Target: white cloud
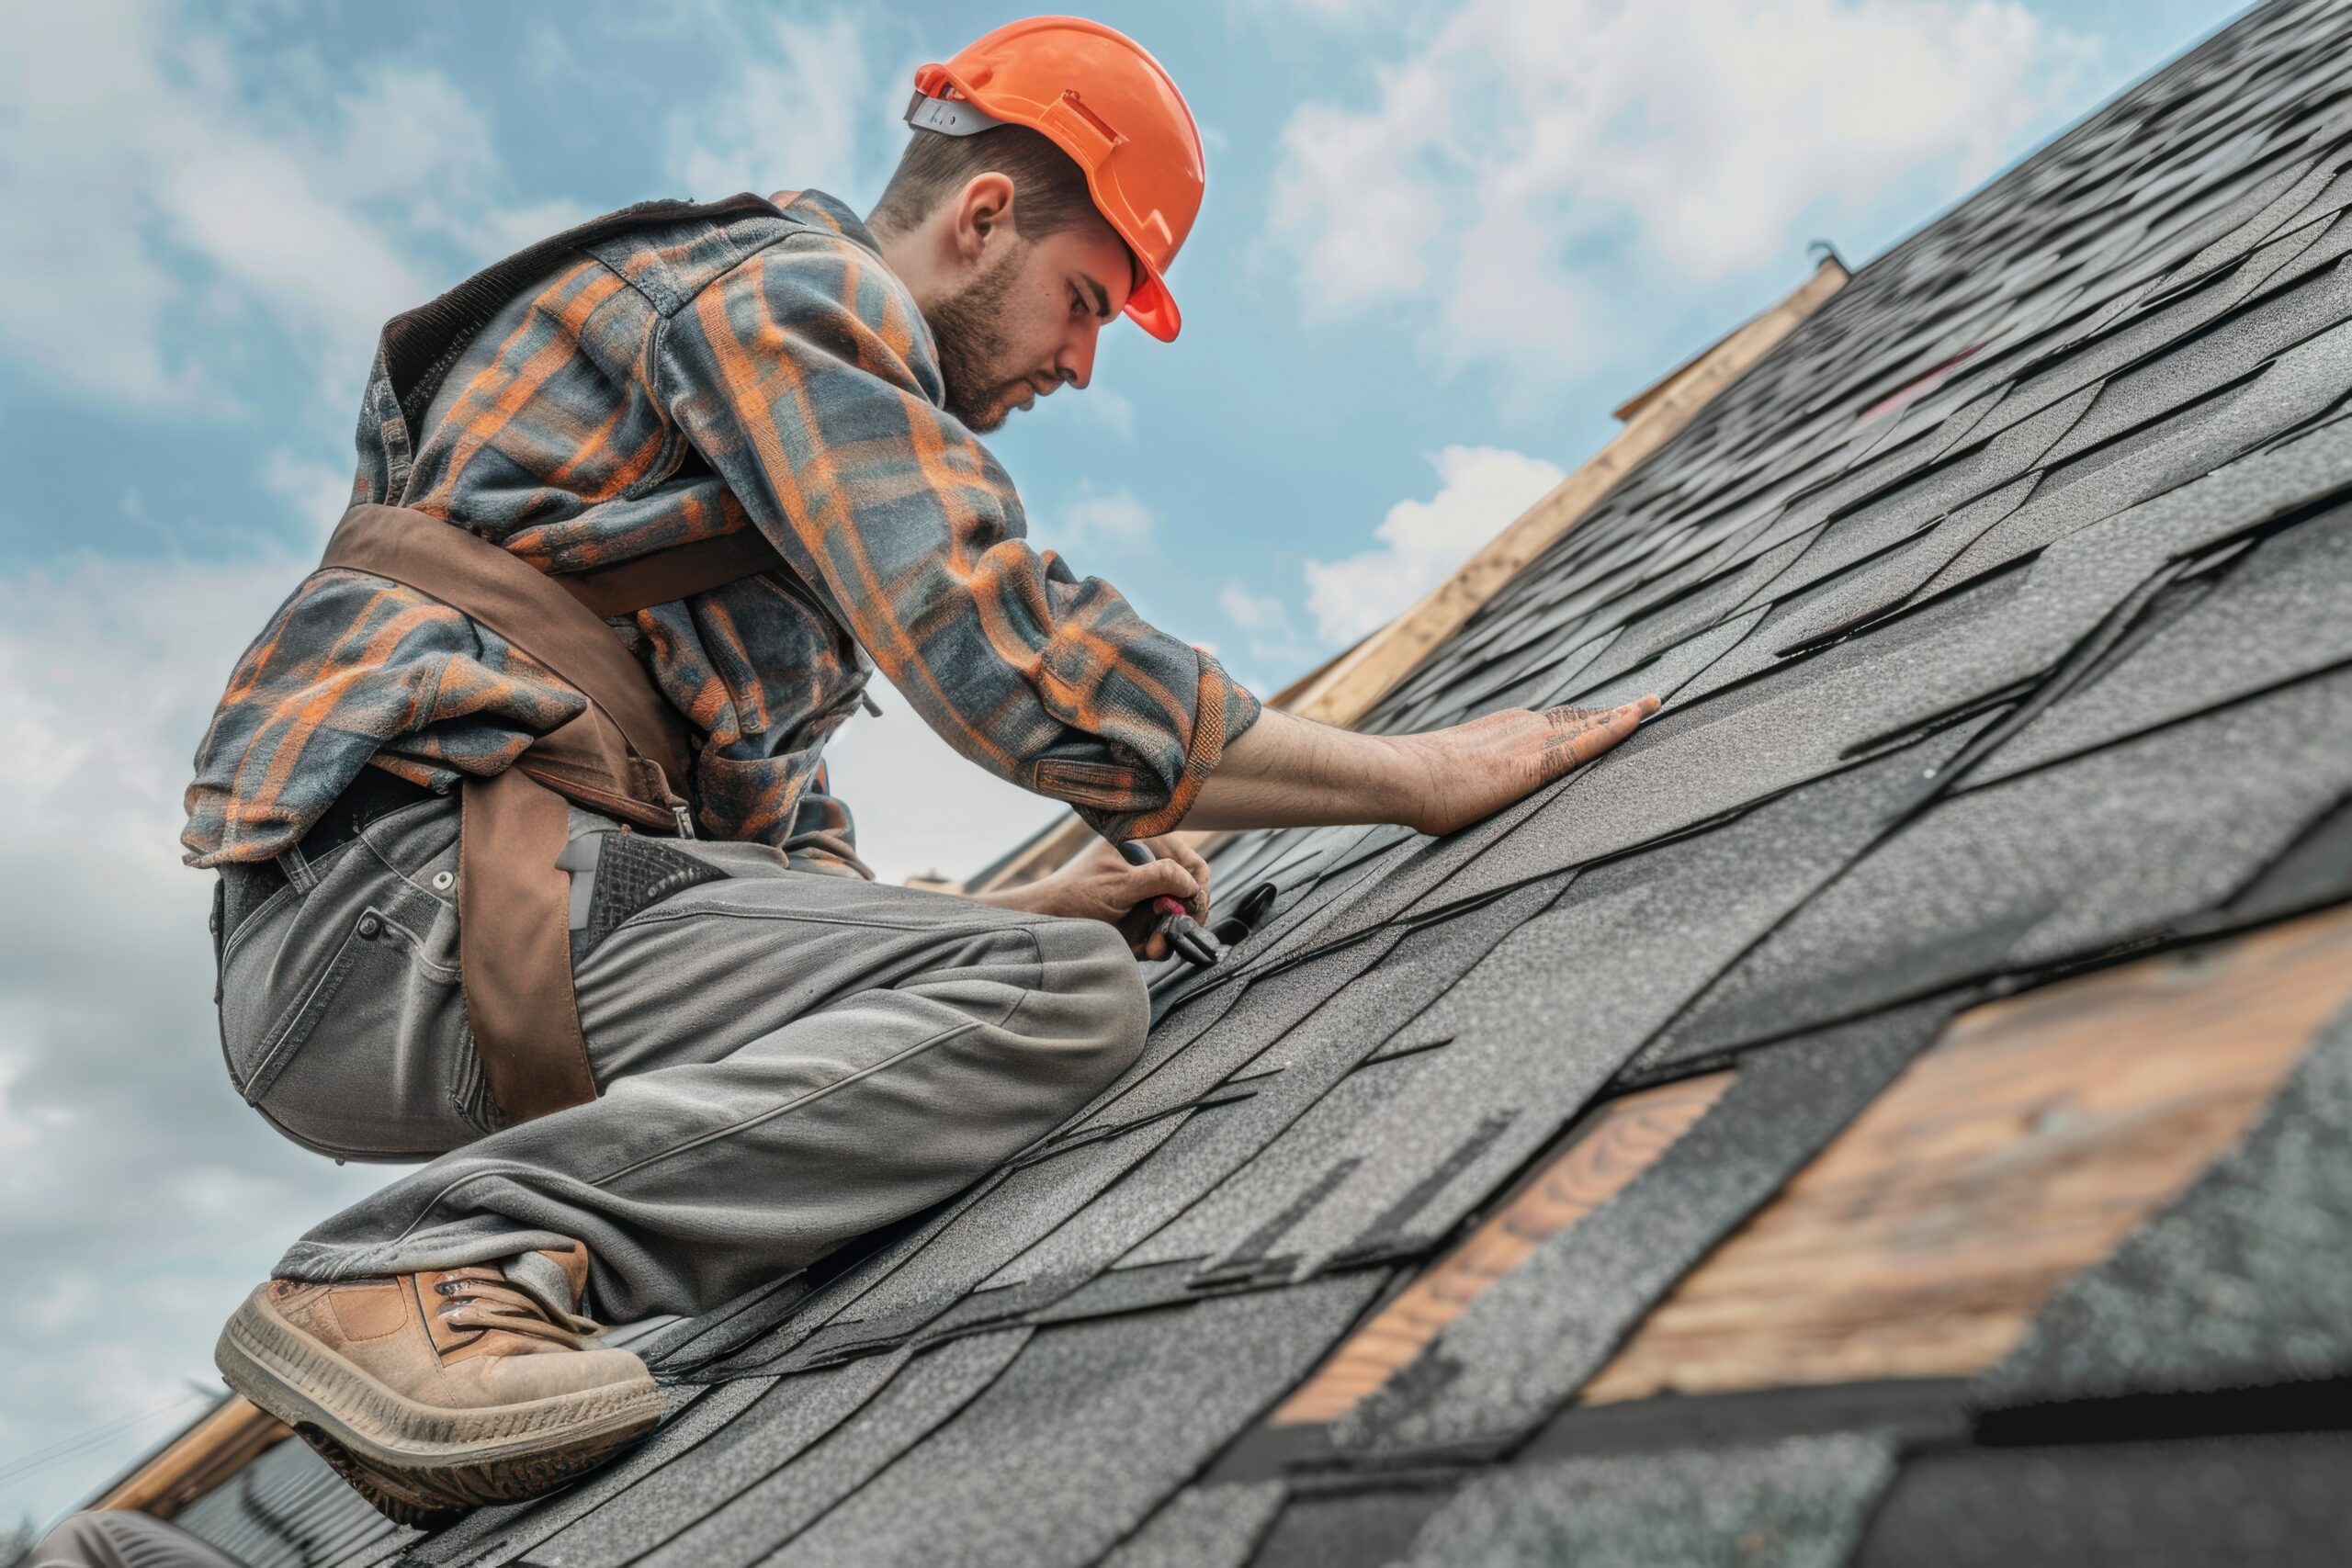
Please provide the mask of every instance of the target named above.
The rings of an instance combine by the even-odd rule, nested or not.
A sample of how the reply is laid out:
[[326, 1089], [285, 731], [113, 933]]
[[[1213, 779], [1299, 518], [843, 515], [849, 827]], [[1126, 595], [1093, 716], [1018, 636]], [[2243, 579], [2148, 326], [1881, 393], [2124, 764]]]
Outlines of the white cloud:
[[[0, 1459], [178, 1401], [192, 1382], [218, 1389], [209, 1350], [220, 1321], [298, 1233], [389, 1178], [383, 1170], [337, 1168], [278, 1137], [230, 1090], [211, 1016], [211, 953], [205, 926], [210, 879], [178, 863], [179, 799], [198, 737], [240, 648], [308, 564], [290, 555], [232, 568], [108, 561], [0, 577], [13, 616], [0, 634], [0, 784], [28, 829], [0, 837], [0, 1249], [42, 1289], [18, 1302], [0, 1339]], [[0, 1517], [51, 1515], [192, 1412], [164, 1409], [55, 1467], [0, 1485]], [[92, 1325], [133, 1303], [138, 1325], [93, 1352]]]
[[1067, 392], [1062, 396], [1073, 400], [1079, 410], [1124, 440], [1131, 440], [1135, 433], [1136, 410], [1132, 401], [1114, 389], [1095, 383], [1081, 392]]
[[1221, 610], [1237, 627], [1248, 633], [1285, 634], [1291, 629], [1290, 611], [1283, 601], [1272, 595], [1257, 594], [1239, 582], [1228, 582], [1220, 589], [1218, 602]]
[[961, 756], [925, 725], [906, 699], [877, 673], [870, 685], [882, 716], [859, 714], [847, 722], [826, 746], [830, 783], [856, 816], [859, 852], [881, 880], [895, 883], [934, 872], [957, 879], [967, 878], [1039, 828], [1065, 814], [1064, 806], [1007, 783]]
[[335, 463], [300, 456], [288, 448], [274, 448], [265, 462], [262, 477], [265, 488], [286, 502], [295, 521], [322, 544], [352, 502], [354, 475], [351, 463]]
[[1629, 267], [1662, 266], [1702, 283], [1794, 254], [1802, 223], [1858, 212], [1899, 180], [1925, 175], [1953, 193], [1981, 181], [2064, 96], [2092, 46], [2010, 0], [1574, 0], [1533, 6], [1510, 0], [1465, 0], [1418, 49], [1380, 66], [1370, 107], [1316, 100], [1295, 110], [1282, 134], [1270, 232], [1295, 261], [1309, 310], [1331, 318], [1395, 304], [1419, 317], [1430, 354], [1448, 368], [1488, 359], [1542, 379], [1609, 348], [1612, 336], [1597, 255], [1621, 253]]
[[[93, 0], [31, 9], [12, 22], [11, 49], [0, 52], [0, 204], [21, 220], [0, 227], [0, 346], [83, 395], [149, 405], [231, 398], [237, 383], [233, 332], [200, 364], [188, 351], [192, 325], [276, 328], [338, 392], [355, 389], [383, 320], [428, 298], [515, 230], [494, 198], [500, 170], [481, 115], [444, 75], [413, 68], [376, 67], [348, 81], [300, 71], [277, 72], [164, 0]], [[572, 210], [567, 203], [542, 203], [523, 214], [535, 220]]]
[[1329, 646], [1347, 645], [1401, 614], [1566, 476], [1549, 461], [1498, 447], [1448, 446], [1430, 458], [1441, 481], [1437, 493], [1428, 501], [1403, 500], [1391, 508], [1374, 532], [1381, 547], [1332, 562], [1310, 560], [1305, 564], [1308, 607], [1316, 620], [1317, 637]]
[[1085, 484], [1077, 495], [1054, 513], [1049, 544], [1057, 549], [1133, 553], [1152, 544], [1156, 519], [1148, 507], [1125, 487], [1104, 491]]
[[[1276, 595], [1258, 592], [1239, 581], [1228, 581], [1220, 588], [1216, 603], [1227, 619], [1239, 633], [1252, 668], [1242, 668], [1227, 660], [1229, 670], [1245, 686], [1262, 694], [1286, 684], [1290, 676], [1316, 661], [1318, 650], [1297, 626], [1289, 605]], [[1281, 679], [1261, 679], [1263, 672], [1280, 672]]]
[[[821, 188], [848, 199], [874, 175], [879, 135], [872, 51], [857, 17], [837, 11], [821, 21], [804, 22], [780, 17], [729, 39], [732, 73], [673, 117], [669, 128], [671, 173], [698, 199], [711, 199], [745, 190], [765, 194], [781, 186]], [[715, 17], [714, 22], [731, 32], [732, 25]]]

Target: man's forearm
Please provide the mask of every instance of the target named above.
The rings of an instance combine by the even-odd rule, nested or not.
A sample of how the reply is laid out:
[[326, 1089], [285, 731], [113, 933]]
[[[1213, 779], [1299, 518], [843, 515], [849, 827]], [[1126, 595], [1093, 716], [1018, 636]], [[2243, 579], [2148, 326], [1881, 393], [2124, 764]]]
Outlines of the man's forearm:
[[1182, 826], [1191, 830], [1407, 820], [1426, 787], [1420, 758], [1396, 738], [1363, 735], [1321, 725], [1268, 707], [1244, 734], [1231, 743], [1202, 788]]
[[1397, 736], [1370, 736], [1332, 728], [1271, 709], [1229, 747], [1200, 791], [1182, 826], [1196, 829], [1391, 822], [1439, 835], [1467, 826], [1623, 741], [1658, 705], [1655, 696], [1611, 709], [1561, 708], [1497, 713], [1445, 729]]

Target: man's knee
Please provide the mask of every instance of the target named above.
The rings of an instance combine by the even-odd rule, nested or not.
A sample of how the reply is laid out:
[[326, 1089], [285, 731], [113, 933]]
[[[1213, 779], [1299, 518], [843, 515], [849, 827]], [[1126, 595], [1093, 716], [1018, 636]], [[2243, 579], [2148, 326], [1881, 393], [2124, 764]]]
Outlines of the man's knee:
[[1149, 998], [1136, 959], [1117, 930], [1100, 921], [1058, 919], [1035, 927], [1042, 968], [1040, 989], [1049, 995], [1056, 1020], [1056, 1051], [1069, 1055], [1069, 1078], [1093, 1089], [1108, 1082], [1133, 1063], [1141, 1053], [1149, 1024]]

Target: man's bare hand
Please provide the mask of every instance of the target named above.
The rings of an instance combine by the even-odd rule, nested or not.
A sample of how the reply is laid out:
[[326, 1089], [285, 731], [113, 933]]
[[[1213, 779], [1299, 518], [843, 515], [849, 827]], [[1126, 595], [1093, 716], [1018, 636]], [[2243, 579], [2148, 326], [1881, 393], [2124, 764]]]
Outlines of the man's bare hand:
[[1148, 866], [1131, 866], [1109, 842], [1095, 839], [1052, 875], [1023, 886], [978, 896], [979, 902], [1036, 913], [1098, 919], [1119, 928], [1139, 957], [1154, 960], [1167, 957], [1170, 950], [1165, 937], [1150, 934], [1159, 917], [1153, 901], [1164, 896], [1183, 904], [1195, 919], [1204, 919], [1208, 910], [1210, 870], [1205, 861], [1181, 837], [1171, 835], [1141, 840], [1159, 857]]
[[1595, 760], [1631, 735], [1645, 717], [1657, 710], [1658, 700], [1654, 694], [1611, 709], [1561, 706], [1541, 712], [1521, 709], [1489, 715], [1463, 725], [1396, 738], [1419, 761], [1427, 779], [1418, 791], [1418, 807], [1400, 818], [1420, 832], [1442, 836], [1478, 821], [1580, 765]]

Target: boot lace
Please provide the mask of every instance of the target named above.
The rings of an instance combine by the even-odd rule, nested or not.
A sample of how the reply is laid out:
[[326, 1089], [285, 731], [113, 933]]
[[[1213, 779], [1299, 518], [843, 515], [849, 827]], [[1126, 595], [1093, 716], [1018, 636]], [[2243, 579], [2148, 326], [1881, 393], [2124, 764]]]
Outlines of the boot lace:
[[602, 1332], [602, 1325], [576, 1314], [551, 1310], [534, 1296], [493, 1271], [468, 1269], [440, 1280], [434, 1288], [445, 1303], [435, 1308], [435, 1315], [453, 1326], [510, 1333], [568, 1349], [588, 1349], [587, 1340]]

